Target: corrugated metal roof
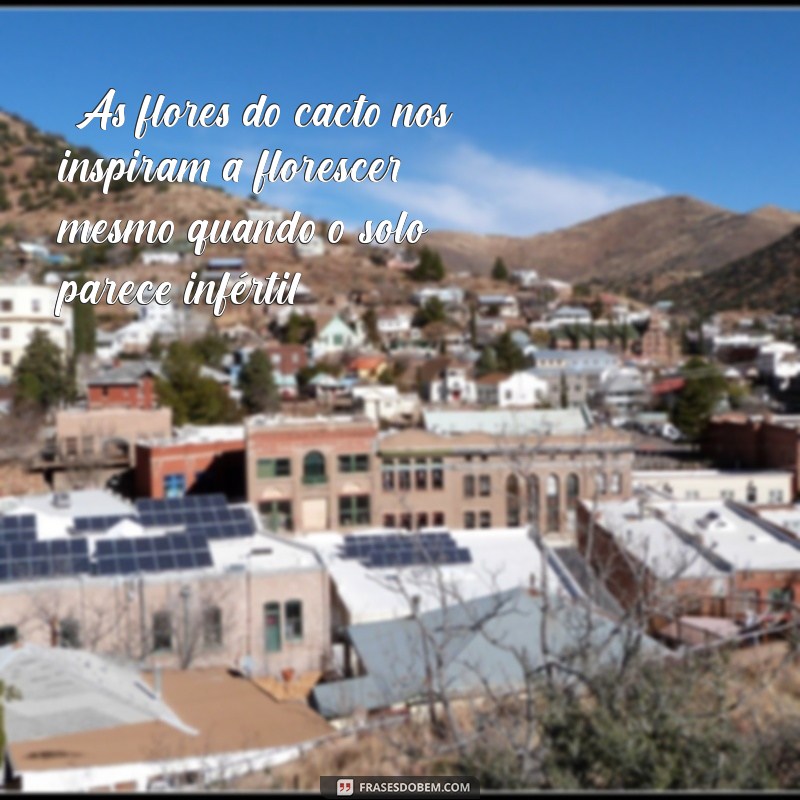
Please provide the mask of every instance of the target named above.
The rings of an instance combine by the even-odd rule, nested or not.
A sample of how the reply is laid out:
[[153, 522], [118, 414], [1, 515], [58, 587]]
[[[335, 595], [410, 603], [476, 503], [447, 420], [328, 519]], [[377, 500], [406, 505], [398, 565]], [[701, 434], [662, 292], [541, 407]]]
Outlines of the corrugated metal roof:
[[481, 432], [491, 435], [527, 435], [537, 433], [560, 435], [582, 434], [589, 429], [590, 423], [582, 408], [569, 408], [568, 409], [484, 410], [440, 410], [428, 409], [423, 412], [425, 429], [442, 434], [452, 434]]

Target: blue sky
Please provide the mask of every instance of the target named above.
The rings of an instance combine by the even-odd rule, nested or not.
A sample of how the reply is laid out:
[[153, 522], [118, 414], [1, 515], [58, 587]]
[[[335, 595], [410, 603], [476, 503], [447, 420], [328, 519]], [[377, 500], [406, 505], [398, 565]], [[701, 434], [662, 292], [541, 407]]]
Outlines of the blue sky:
[[[299, 181], [266, 188], [262, 200], [353, 225], [407, 211], [430, 227], [525, 235], [570, 224], [630, 203], [674, 193], [686, 194], [742, 212], [769, 203], [800, 210], [800, 15], [793, 11], [561, 11], [217, 10], [198, 10], [2, 11], [3, 53], [1, 106], [79, 144], [91, 145], [104, 155], [128, 157], [135, 146], [151, 157], [210, 157], [214, 166], [233, 156], [245, 158], [241, 184], [229, 188], [247, 195], [261, 148], [280, 148], [289, 156], [401, 157], [399, 183], [318, 185]], [[231, 103], [231, 124], [208, 130], [179, 126], [152, 130], [140, 142], [133, 139], [133, 119], [144, 94], [164, 93], [170, 102]], [[298, 103], [351, 102], [362, 92], [383, 107], [382, 118], [374, 129], [296, 129], [291, 120]], [[389, 127], [392, 106], [398, 101], [447, 105], [454, 118], [445, 129], [402, 130]], [[123, 128], [102, 132], [95, 123], [79, 131], [74, 127], [112, 85], [129, 116]], [[263, 93], [282, 106], [282, 118], [274, 129], [246, 129], [239, 124], [242, 108]]]

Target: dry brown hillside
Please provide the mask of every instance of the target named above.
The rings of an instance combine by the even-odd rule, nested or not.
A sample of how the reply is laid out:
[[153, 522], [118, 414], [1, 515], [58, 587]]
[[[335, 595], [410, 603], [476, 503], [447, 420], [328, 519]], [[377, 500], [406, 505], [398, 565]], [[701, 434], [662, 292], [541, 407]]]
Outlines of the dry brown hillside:
[[747, 214], [739, 214], [684, 196], [675, 196], [634, 205], [565, 229], [526, 238], [490, 236], [434, 231], [426, 236], [427, 244], [439, 250], [447, 264], [456, 269], [487, 271], [497, 256], [502, 257], [510, 268], [533, 268], [548, 276], [572, 282], [599, 280], [609, 288], [624, 291], [631, 288], [644, 296], [652, 295], [668, 285], [694, 275], [707, 273], [769, 244], [785, 235], [800, 223], [800, 214], [767, 206]]

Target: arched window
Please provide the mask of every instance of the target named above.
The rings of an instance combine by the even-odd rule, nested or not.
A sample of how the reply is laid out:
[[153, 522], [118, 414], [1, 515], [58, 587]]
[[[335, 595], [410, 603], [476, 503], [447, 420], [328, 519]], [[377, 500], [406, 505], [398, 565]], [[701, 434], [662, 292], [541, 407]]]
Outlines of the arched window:
[[540, 500], [539, 481], [535, 475], [530, 475], [527, 480], [528, 502], [528, 521], [538, 521], [539, 517]]
[[567, 508], [570, 510], [574, 510], [578, 500], [580, 492], [580, 484], [579, 477], [573, 473], [568, 476], [566, 482], [566, 496]]
[[311, 451], [305, 457], [303, 463], [303, 482], [307, 484], [324, 483], [326, 480], [325, 457], [318, 451]]
[[520, 488], [517, 476], [512, 474], [507, 477], [506, 485], [507, 526], [512, 527], [520, 525]]
[[560, 481], [556, 475], [551, 474], [547, 479], [547, 513], [546, 528], [547, 532], [557, 532], [560, 528]]

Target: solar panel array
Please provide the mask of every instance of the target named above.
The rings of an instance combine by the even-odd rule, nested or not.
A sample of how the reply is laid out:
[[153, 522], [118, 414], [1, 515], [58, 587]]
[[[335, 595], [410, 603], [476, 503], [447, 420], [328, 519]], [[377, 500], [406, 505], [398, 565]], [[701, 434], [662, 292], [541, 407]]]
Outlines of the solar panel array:
[[36, 538], [36, 519], [34, 515], [5, 515], [0, 518], [0, 543], [6, 543], [24, 541], [34, 541]]
[[188, 569], [212, 566], [213, 562], [207, 538], [201, 534], [167, 534], [163, 536], [128, 539], [99, 540], [96, 545], [95, 555], [96, 560], [94, 573], [100, 575], [129, 574], [139, 572], [154, 572], [178, 569]]
[[[230, 508], [223, 493], [157, 500], [145, 499], [135, 501], [135, 513], [76, 517], [73, 523], [74, 539], [37, 540], [36, 515], [0, 515], [0, 581], [79, 574], [114, 575], [209, 567], [214, 565], [208, 540], [251, 536], [257, 531], [252, 517], [246, 508]], [[147, 528], [158, 527], [173, 530], [165, 534], [121, 539], [98, 539], [95, 544], [94, 559], [90, 559], [86, 535], [104, 533], [126, 518]]]
[[416, 535], [403, 534], [353, 535], [344, 536], [343, 558], [356, 559], [369, 568], [402, 567], [417, 565], [448, 565], [473, 563], [469, 548], [460, 548], [449, 533], [421, 533]]
[[76, 534], [89, 533], [103, 533], [110, 529], [123, 520], [135, 520], [134, 515], [109, 515], [105, 516], [75, 517], [74, 521], [74, 529]]
[[87, 540], [83, 539], [62, 540], [0, 542], [0, 580], [19, 580], [29, 578], [52, 577], [73, 575], [90, 572], [90, 565]]
[[184, 528], [191, 533], [202, 533], [210, 539], [242, 537], [252, 535], [256, 530], [252, 518], [246, 509], [228, 507], [224, 494], [211, 494], [159, 500], [148, 499], [136, 501], [139, 522], [146, 527]]

